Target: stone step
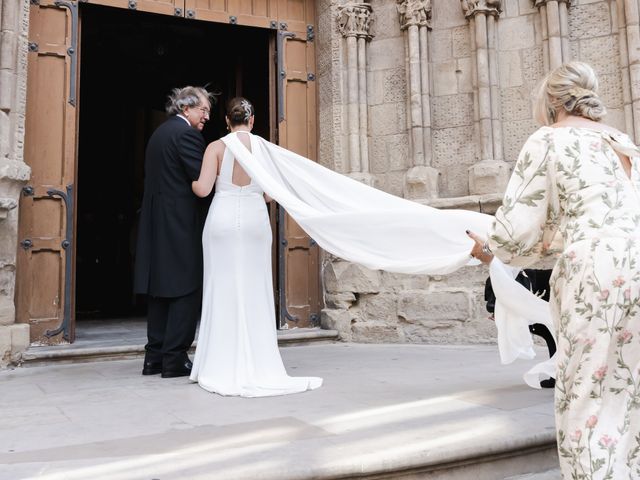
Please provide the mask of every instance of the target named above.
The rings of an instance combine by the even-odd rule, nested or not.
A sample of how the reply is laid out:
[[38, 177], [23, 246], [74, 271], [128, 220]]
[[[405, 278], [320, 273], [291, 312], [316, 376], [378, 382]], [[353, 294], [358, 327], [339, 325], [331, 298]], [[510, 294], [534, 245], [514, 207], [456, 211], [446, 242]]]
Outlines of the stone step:
[[529, 389], [521, 380], [522, 371], [536, 360], [501, 366], [495, 346], [385, 345], [336, 342], [282, 349], [282, 358], [290, 374], [320, 376], [326, 381], [320, 389], [295, 395], [247, 399], [212, 395], [184, 378], [166, 379], [140, 376], [140, 359], [20, 368], [0, 373], [5, 423], [11, 420], [12, 435], [0, 436], [0, 480], [47, 477], [69, 480], [183, 480], [356, 480], [555, 480], [552, 469], [558, 468], [553, 409], [553, 391]]
[[[137, 330], [111, 338], [105, 334], [96, 339], [81, 339], [72, 344], [66, 344], [51, 346], [32, 346], [22, 354], [22, 366], [39, 366], [54, 363], [71, 363], [104, 360], [118, 360], [142, 357], [145, 352], [144, 348], [145, 342], [144, 335]], [[278, 346], [292, 346], [322, 343], [330, 343], [339, 340], [339, 333], [335, 330], [326, 330], [318, 328], [298, 328], [278, 331]], [[195, 350], [196, 340], [190, 350], [192, 354]]]
[[511, 477], [504, 480], [561, 480], [562, 477], [559, 469], [553, 469], [538, 473], [533, 473]]
[[[327, 476], [314, 478], [322, 478], [327, 480], [337, 478], [355, 478], [369, 480], [509, 480], [562, 480], [559, 470], [551, 468], [558, 465], [557, 450], [554, 435], [543, 439], [532, 436], [520, 445], [511, 447], [495, 443], [479, 444], [476, 449], [452, 451], [446, 457], [435, 455], [423, 463], [416, 461], [414, 465], [386, 468], [378, 470], [363, 468], [363, 475], [342, 477]], [[410, 459], [405, 458], [403, 463]]]

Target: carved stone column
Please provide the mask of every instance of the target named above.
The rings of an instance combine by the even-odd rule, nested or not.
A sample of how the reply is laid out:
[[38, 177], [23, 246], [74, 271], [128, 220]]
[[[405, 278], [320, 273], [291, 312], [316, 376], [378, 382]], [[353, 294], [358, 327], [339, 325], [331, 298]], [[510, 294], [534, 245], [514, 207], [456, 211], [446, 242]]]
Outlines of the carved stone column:
[[478, 122], [481, 161], [469, 169], [469, 185], [470, 195], [502, 192], [508, 181], [509, 167], [503, 160], [502, 130], [499, 106], [498, 68], [496, 51], [497, 35], [496, 21], [502, 10], [502, 0], [461, 0], [461, 5], [466, 18], [469, 19], [470, 31], [473, 40], [475, 63], [475, 88], [477, 111], [475, 117]]
[[640, 14], [638, 4], [635, 0], [616, 0], [619, 36], [620, 59], [623, 87], [624, 107], [627, 132], [633, 135], [636, 144], [640, 141]]
[[29, 0], [0, 0], [0, 201], [0, 283], [3, 287], [0, 291], [0, 367], [12, 362], [18, 362], [21, 354], [29, 345], [29, 324], [15, 324], [15, 311], [14, 300], [18, 221], [17, 208], [22, 187], [30, 174], [30, 169], [23, 161], [24, 138], [26, 103], [26, 83], [28, 42]]
[[541, 17], [543, 44], [544, 65], [546, 71], [550, 71], [569, 61], [571, 57], [568, 26], [568, 8], [571, 4], [571, 0], [532, 0], [534, 4], [539, 10]]
[[410, 132], [412, 165], [406, 174], [405, 183], [405, 197], [414, 199], [425, 198], [433, 198], [438, 196], [438, 171], [431, 166], [432, 155], [429, 67], [428, 44], [428, 31], [431, 27], [431, 0], [397, 0], [397, 7], [401, 30], [405, 31], [405, 42], [407, 55], [408, 103], [408, 127]]
[[370, 173], [368, 150], [368, 118], [367, 95], [366, 62], [366, 44], [372, 38], [371, 29], [373, 18], [371, 5], [367, 3], [348, 2], [338, 8], [338, 29], [345, 39], [347, 55], [347, 92], [346, 96], [348, 117], [347, 126], [347, 133], [349, 140], [349, 171], [351, 176], [369, 184], [373, 183]]

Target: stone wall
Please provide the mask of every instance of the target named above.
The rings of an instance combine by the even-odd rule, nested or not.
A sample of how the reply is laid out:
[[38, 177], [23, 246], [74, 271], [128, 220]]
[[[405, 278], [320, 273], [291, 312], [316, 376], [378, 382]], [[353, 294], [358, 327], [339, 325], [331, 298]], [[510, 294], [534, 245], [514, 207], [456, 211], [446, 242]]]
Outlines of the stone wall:
[[17, 207], [22, 186], [29, 177], [30, 171], [23, 161], [26, 101], [27, 47], [28, 42], [27, 38], [29, 15], [29, 0], [0, 0], [0, 173], [0, 367], [17, 360], [21, 354], [29, 345], [29, 325], [15, 323], [15, 308], [14, 304], [16, 257], [18, 234], [18, 211]]
[[[522, 143], [536, 128], [531, 115], [531, 93], [537, 81], [554, 66], [573, 58], [592, 63], [601, 80], [601, 94], [609, 108], [608, 122], [640, 139], [640, 37], [638, 2], [622, 0], [373, 0], [364, 3], [342, 0], [317, 0], [317, 77], [319, 97], [319, 160], [322, 164], [394, 194], [443, 208], [464, 208], [493, 212]], [[484, 309], [482, 289], [487, 273], [485, 268], [465, 268], [450, 276], [404, 276], [372, 271], [325, 255], [323, 267], [326, 307], [321, 320], [326, 328], [337, 328], [345, 340], [443, 343], [495, 341], [495, 330]], [[31, 173], [23, 161], [25, 119], [29, 0], [0, 0], [0, 366], [16, 360], [28, 343], [28, 325], [15, 323], [14, 295], [17, 242], [17, 207], [21, 188]]]
[[[640, 87], [640, 74], [634, 75], [640, 60], [635, 58], [638, 15], [635, 3], [618, 0], [370, 0], [374, 22], [367, 48], [368, 141], [371, 178], [377, 188], [442, 208], [465, 208], [494, 213], [511, 169], [525, 140], [537, 128], [532, 115], [532, 93], [541, 78], [553, 67], [574, 58], [591, 63], [600, 79], [600, 91], [609, 111], [606, 122], [632, 134], [638, 130]], [[323, 268], [326, 307], [322, 315], [322, 327], [337, 329], [345, 340], [361, 342], [474, 343], [495, 342], [495, 329], [485, 309], [482, 290], [488, 273], [485, 267], [468, 267], [448, 276], [412, 276], [373, 271], [326, 255]], [[422, 124], [425, 139], [424, 164], [436, 171], [437, 187], [428, 195], [412, 195], [407, 174], [416, 163], [415, 146], [410, 108], [416, 104], [408, 47], [409, 35], [406, 18], [412, 10], [428, 11], [427, 26], [428, 100], [422, 102], [422, 112], [429, 111], [428, 125]], [[338, 60], [347, 48], [329, 8], [319, 10], [319, 59], [331, 43], [334, 73], [319, 79], [321, 92], [331, 89], [336, 106], [345, 98], [337, 85], [346, 85], [344, 63]], [[334, 120], [333, 125], [322, 125], [327, 99], [320, 98], [321, 143], [344, 137], [345, 123]], [[321, 163], [330, 166], [348, 164], [347, 150], [320, 150]], [[325, 83], [329, 78], [341, 80], [332, 86]]]

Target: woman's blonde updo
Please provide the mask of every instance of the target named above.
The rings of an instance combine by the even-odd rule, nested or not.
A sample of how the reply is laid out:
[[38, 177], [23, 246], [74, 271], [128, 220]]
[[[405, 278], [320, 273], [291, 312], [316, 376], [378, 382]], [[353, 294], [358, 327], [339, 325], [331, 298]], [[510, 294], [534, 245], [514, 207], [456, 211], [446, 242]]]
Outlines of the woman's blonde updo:
[[235, 97], [227, 102], [226, 111], [226, 115], [230, 126], [232, 127], [240, 125], [247, 125], [251, 117], [255, 114], [253, 105], [245, 97]]
[[564, 109], [567, 114], [577, 116], [596, 121], [601, 120], [606, 114], [606, 108], [597, 93], [598, 87], [598, 81], [594, 71], [587, 63], [575, 61], [563, 65], [548, 74], [542, 81], [538, 90], [534, 106], [534, 118], [543, 125], [551, 125], [557, 121], [557, 113], [560, 108]]

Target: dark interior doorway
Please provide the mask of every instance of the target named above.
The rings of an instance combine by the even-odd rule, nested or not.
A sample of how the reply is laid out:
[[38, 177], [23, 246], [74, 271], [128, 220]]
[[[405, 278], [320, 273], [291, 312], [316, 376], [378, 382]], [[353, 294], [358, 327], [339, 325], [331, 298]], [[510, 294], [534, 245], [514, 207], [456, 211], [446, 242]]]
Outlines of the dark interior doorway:
[[76, 319], [87, 319], [141, 317], [147, 311], [142, 299], [132, 294], [133, 268], [138, 211], [142, 199], [144, 154], [146, 143], [154, 129], [165, 119], [164, 108], [167, 96], [172, 88], [188, 85], [207, 85], [208, 90], [220, 93], [217, 104], [212, 107], [211, 119], [203, 132], [207, 143], [225, 134], [224, 105], [232, 96], [243, 95], [253, 102], [257, 111], [254, 133], [270, 139], [269, 51], [272, 33], [268, 30], [204, 22], [91, 5], [81, 4], [80, 116], [77, 185]]

